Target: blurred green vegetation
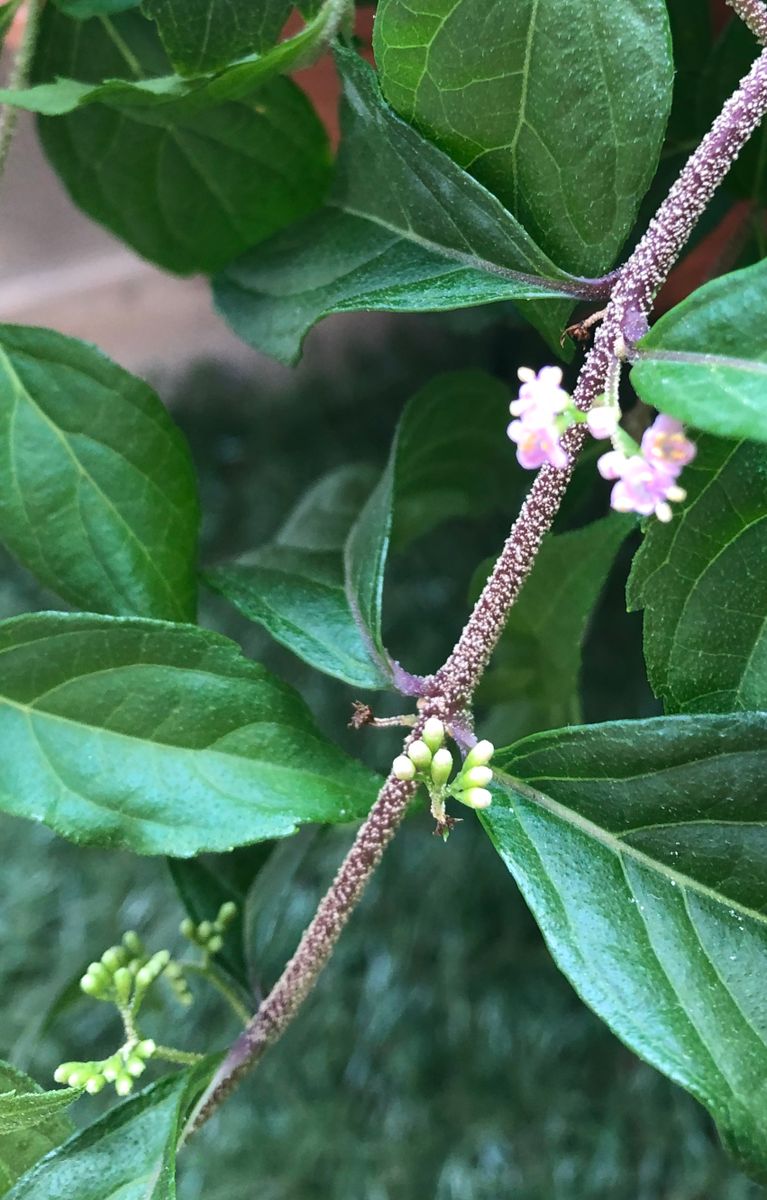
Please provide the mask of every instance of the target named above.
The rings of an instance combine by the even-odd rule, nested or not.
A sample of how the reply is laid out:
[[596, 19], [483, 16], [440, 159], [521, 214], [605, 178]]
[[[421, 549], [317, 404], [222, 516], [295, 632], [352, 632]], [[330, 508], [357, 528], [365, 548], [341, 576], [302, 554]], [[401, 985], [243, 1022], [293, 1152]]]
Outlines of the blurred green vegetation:
[[[473, 819], [464, 821], [446, 846], [431, 835], [430, 821], [421, 813], [397, 837], [313, 997], [280, 1044], [181, 1157], [179, 1200], [515, 1200], [755, 1200], [765, 1194], [728, 1163], [707, 1115], [695, 1102], [625, 1050], [580, 1002], [554, 966], [512, 881]], [[510, 321], [465, 314], [455, 319], [387, 320], [377, 350], [345, 347], [330, 375], [308, 366], [270, 386], [212, 364], [197, 366], [174, 385], [170, 401], [198, 462], [204, 511], [203, 556], [208, 563], [266, 542], [304, 488], [338, 464], [358, 460], [383, 463], [402, 403], [437, 371], [479, 364], [510, 380], [517, 365], [543, 362], [539, 346]], [[132, 926], [154, 947], [179, 945], [177, 926], [183, 914], [164, 862], [75, 848], [30, 824], [2, 819], [7, 849], [0, 885], [1, 1053], [46, 1083], [61, 1059], [96, 1056], [111, 1049], [120, 1035], [107, 1007], [79, 998], [72, 984], [88, 962]], [[441, 660], [461, 626], [472, 572], [499, 545], [514, 513], [506, 511], [479, 525], [454, 521], [395, 560], [386, 598], [391, 650], [414, 670], [430, 670]], [[268, 987], [291, 952], [350, 839], [350, 830], [305, 831], [275, 848], [252, 889], [248, 918], [250, 951], [261, 986]], [[609, 581], [585, 651], [583, 702], [588, 720], [655, 712], [642, 669], [641, 623], [622, 603], [628, 549]], [[200, 620], [233, 636], [252, 654], [300, 688], [328, 733], [381, 767], [399, 742], [397, 733], [346, 730], [352, 691], [311, 671], [213, 596], [204, 595]], [[170, 999], [148, 1012], [146, 1032], [191, 1048], [224, 1044], [236, 1027], [215, 998], [205, 996], [183, 1022]], [[6, 558], [0, 576], [0, 615], [57, 604]], [[564, 521], [579, 522], [602, 511], [605, 496], [596, 480], [573, 500]], [[105, 1096], [79, 1101], [74, 1116], [84, 1123], [104, 1106]]]

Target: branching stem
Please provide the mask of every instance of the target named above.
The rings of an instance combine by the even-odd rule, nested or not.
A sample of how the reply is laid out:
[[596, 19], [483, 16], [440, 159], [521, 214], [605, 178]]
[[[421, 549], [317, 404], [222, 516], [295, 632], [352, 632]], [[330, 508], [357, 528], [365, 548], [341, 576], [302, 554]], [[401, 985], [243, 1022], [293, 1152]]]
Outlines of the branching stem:
[[[27, 0], [26, 9], [26, 22], [21, 43], [8, 80], [8, 87], [14, 90], [24, 88], [27, 84], [37, 39], [40, 18], [44, 0]], [[17, 123], [18, 109], [11, 105], [4, 105], [0, 114], [0, 179], [3, 173]]]
[[[767, 110], [767, 51], [761, 55], [689, 161], [630, 259], [620, 272], [603, 320], [581, 371], [574, 395], [577, 406], [585, 412], [602, 392], [617, 357], [642, 334], [655, 297], [719, 184]], [[390, 775], [281, 977], [230, 1050], [188, 1123], [187, 1134], [201, 1125], [288, 1026], [315, 983], [383, 853], [402, 820], [416, 787]], [[437, 674], [425, 682], [418, 723], [405, 740], [405, 747], [419, 734], [428, 715], [437, 715], [461, 724], [513, 604], [560, 506], [586, 433], [582, 425], [573, 425], [562, 439], [570, 461], [565, 471], [546, 466], [538, 474], [489, 579], [453, 651]], [[763, 7], [738, 0], [738, 12]]]

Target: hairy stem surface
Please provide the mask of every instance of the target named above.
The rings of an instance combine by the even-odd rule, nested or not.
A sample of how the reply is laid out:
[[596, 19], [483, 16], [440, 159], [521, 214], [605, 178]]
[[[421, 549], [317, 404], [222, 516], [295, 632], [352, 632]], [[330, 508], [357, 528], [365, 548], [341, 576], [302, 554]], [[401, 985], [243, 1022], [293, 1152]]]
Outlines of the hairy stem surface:
[[767, 8], [761, 0], [727, 0], [728, 3], [749, 28], [754, 35], [763, 45], [767, 45]]
[[[581, 371], [573, 398], [580, 409], [586, 411], [603, 389], [616, 360], [643, 331], [655, 297], [715, 191], [749, 137], [767, 111], [767, 51], [761, 55], [689, 161], [632, 256], [620, 272], [602, 324]], [[286, 969], [230, 1051], [191, 1117], [187, 1133], [199, 1127], [288, 1026], [318, 978], [367, 883], [404, 816], [417, 785], [402, 782], [390, 775]], [[419, 734], [424, 718], [433, 713], [458, 718], [465, 712], [503, 629], [509, 613], [560, 506], [585, 436], [583, 426], [573, 426], [561, 439], [570, 459], [565, 471], [545, 466], [538, 474], [491, 575], [459, 639], [445, 664], [427, 683], [428, 696], [422, 703], [421, 718], [406, 740], [405, 746]]]
[[[12, 67], [7, 86], [14, 90], [24, 88], [27, 84], [37, 38], [38, 28], [44, 0], [28, 0], [26, 7], [26, 22], [22, 42]], [[17, 123], [18, 109], [10, 105], [4, 105], [0, 114], [0, 179], [3, 173]]]

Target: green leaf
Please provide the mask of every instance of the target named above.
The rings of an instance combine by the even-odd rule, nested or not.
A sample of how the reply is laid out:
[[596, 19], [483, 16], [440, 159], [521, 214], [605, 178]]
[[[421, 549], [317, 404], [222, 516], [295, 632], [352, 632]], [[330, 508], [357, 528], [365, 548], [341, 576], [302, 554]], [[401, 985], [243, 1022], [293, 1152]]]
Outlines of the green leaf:
[[[282, 45], [278, 63], [265, 68], [264, 61], [236, 65], [223, 76], [198, 83], [163, 77], [167, 64], [151, 23], [133, 11], [111, 21], [73, 22], [49, 7], [44, 16], [35, 78], [71, 77], [15, 98], [15, 103], [68, 115], [41, 118], [40, 131], [44, 149], [75, 203], [147, 258], [174, 272], [215, 271], [247, 248], [312, 210], [321, 202], [330, 173], [326, 132], [304, 94], [291, 80], [271, 76], [285, 66], [288, 42]], [[132, 67], [144, 79], [139, 83], [118, 82], [120, 76], [130, 76]], [[85, 102], [89, 106], [75, 112], [68, 109]], [[118, 80], [101, 86], [104, 75]]]
[[112, 15], [139, 6], [141, 0], [52, 0], [56, 7], [66, 15], [76, 19], [85, 20], [94, 17]]
[[655, 172], [672, 98], [673, 70], [668, 17], [664, 0], [619, 0], [610, 4], [583, 4], [581, 0], [519, 0], [501, 5], [496, 0], [379, 0], [373, 42], [384, 94], [396, 109], [495, 194], [557, 262], [580, 274], [599, 274], [610, 268], [634, 222], [640, 201]]
[[508, 504], [516, 470], [510, 445], [503, 434], [508, 420], [509, 393], [501, 383], [480, 372], [462, 372], [437, 377], [410, 400], [402, 416], [386, 469], [351, 531], [345, 548], [346, 588], [349, 604], [373, 654], [397, 673], [385, 648], [381, 631], [384, 576], [390, 545], [403, 546], [450, 517], [477, 515]]
[[76, 843], [126, 848], [138, 853], [185, 857], [292, 833], [299, 824], [311, 821], [335, 823], [363, 817], [375, 796], [377, 778], [320, 736], [302, 699], [226, 639], [196, 627], [130, 619], [50, 613], [16, 618], [0, 625], [0, 808], [11, 814], [39, 820]]
[[37, 578], [75, 606], [96, 611], [179, 620], [193, 620], [196, 609], [195, 565], [197, 542], [198, 510], [194, 472], [186, 444], [153, 391], [88, 344], [42, 328], [0, 325], [0, 537]]
[[573, 304], [560, 298], [593, 295], [593, 288], [559, 269], [542, 251], [516, 219], [487, 190], [392, 112], [382, 99], [373, 72], [359, 56], [339, 48], [337, 58], [344, 82], [343, 134], [331, 204], [335, 210], [321, 212], [235, 263], [216, 282], [216, 301], [223, 316], [245, 341], [287, 363], [299, 358], [302, 339], [316, 321], [331, 312], [377, 309], [396, 311], [444, 310], [506, 299], [536, 301], [525, 305], [525, 314], [540, 324], [559, 353], [559, 335]]
[[728, 1144], [749, 1168], [767, 1176], [767, 1001], [762, 983], [767, 971], [767, 826], [767, 713], [662, 718], [562, 730], [529, 738], [496, 755], [497, 766], [508, 778], [482, 821], [528, 902], [558, 964], [581, 996], [629, 1047], [697, 1097], [712, 1112]]
[[4, 1195], [14, 1182], [39, 1160], [71, 1135], [74, 1126], [63, 1111], [80, 1093], [75, 1089], [61, 1089], [45, 1093], [36, 1082], [23, 1072], [6, 1062], [0, 1061], [0, 1195]]
[[764, 332], [767, 321], [767, 259], [755, 265], [716, 279], [702, 287], [660, 319], [639, 344], [638, 357], [630, 373], [633, 386], [647, 404], [707, 432], [725, 437], [767, 440], [767, 343]]
[[372, 657], [351, 612], [344, 586], [343, 548], [346, 537], [375, 481], [375, 472], [371, 468], [348, 466], [332, 472], [312, 487], [291, 515], [273, 542], [237, 561], [207, 572], [205, 582], [232, 602], [243, 615], [262, 624], [274, 638], [311, 665], [350, 684], [363, 689], [387, 688], [391, 682], [389, 673]]
[[142, 7], [145, 14], [156, 22], [167, 53], [175, 69], [183, 74], [191, 75], [218, 70], [247, 54], [266, 51], [275, 44], [293, 7], [294, 0], [181, 0], [144, 0]]
[[9, 1195], [8, 1200], [176, 1200], [175, 1169], [176, 1147], [184, 1118], [213, 1073], [211, 1062], [205, 1061], [195, 1068], [167, 1076], [120, 1104], [47, 1157], [21, 1179]]
[[642, 547], [635, 557], [628, 587], [629, 606], [644, 609], [645, 656], [651, 685], [670, 711], [711, 711], [767, 708], [767, 449], [759, 444], [701, 438], [696, 460], [685, 469], [683, 479], [689, 499], [671, 524], [649, 522]]
[[[581, 647], [593, 609], [620, 547], [635, 525], [633, 518], [614, 513], [583, 528], [545, 538], [531, 574], [512, 609], [507, 625], [480, 688], [478, 700], [491, 708], [490, 727], [482, 726], [491, 740], [503, 729], [506, 737], [519, 737], [544, 729], [575, 722], [581, 719], [578, 684], [581, 664]], [[493, 564], [491, 559], [477, 571], [475, 591], [477, 595]]]

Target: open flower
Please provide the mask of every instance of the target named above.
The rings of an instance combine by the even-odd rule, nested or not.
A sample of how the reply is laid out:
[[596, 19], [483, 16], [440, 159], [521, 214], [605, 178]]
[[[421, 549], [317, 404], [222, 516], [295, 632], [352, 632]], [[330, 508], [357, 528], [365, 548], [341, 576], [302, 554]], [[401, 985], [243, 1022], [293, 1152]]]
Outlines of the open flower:
[[559, 442], [560, 434], [556, 424], [553, 420], [545, 424], [539, 424], [523, 419], [510, 422], [507, 431], [509, 438], [517, 444], [517, 460], [525, 469], [536, 469], [546, 462], [561, 470], [568, 466], [568, 456]]
[[676, 483], [683, 468], [695, 457], [697, 447], [685, 437], [681, 423], [661, 414], [645, 433], [637, 453], [628, 455], [621, 450], [614, 450], [599, 458], [598, 469], [604, 478], [616, 481], [611, 494], [611, 506], [618, 511], [626, 512], [633, 511], [643, 515], [654, 515], [663, 522], [669, 522], [673, 516], [670, 503], [685, 500], [686, 492]]
[[518, 398], [510, 404], [511, 415], [517, 418], [510, 423], [507, 430], [509, 438], [517, 444], [517, 459], [526, 469], [536, 469], [546, 462], [559, 469], [567, 468], [568, 458], [559, 441], [568, 421], [562, 415], [573, 405], [570, 396], [562, 387], [562, 370], [557, 367], [544, 367], [536, 373], [529, 368], [520, 368], [518, 374], [521, 384]]

